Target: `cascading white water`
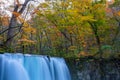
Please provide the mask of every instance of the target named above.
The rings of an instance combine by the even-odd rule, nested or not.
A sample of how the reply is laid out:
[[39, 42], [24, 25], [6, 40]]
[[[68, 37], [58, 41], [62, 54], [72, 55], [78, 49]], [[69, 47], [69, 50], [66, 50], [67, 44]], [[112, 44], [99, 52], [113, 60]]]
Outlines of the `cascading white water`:
[[70, 75], [69, 70], [63, 58], [53, 57], [48, 58], [47, 56], [34, 55], [30, 55], [16, 54], [11, 54], [7, 53], [5, 54], [0, 54], [0, 80], [71, 80], [71, 79]]

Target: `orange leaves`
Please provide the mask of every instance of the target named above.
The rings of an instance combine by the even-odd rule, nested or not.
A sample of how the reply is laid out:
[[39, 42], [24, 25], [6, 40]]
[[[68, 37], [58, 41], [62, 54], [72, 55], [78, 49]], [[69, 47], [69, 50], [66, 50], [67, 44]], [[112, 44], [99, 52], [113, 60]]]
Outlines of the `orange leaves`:
[[84, 56], [88, 56], [91, 55], [83, 51], [81, 51], [78, 55], [79, 57]]
[[[120, 11], [115, 11], [114, 10], [113, 15], [117, 17], [118, 16], [119, 18], [120, 14]], [[112, 11], [111, 10], [111, 12], [112, 12]], [[110, 12], [109, 11], [109, 13], [110, 13]]]
[[32, 14], [40, 13], [39, 12], [39, 10], [35, 9], [34, 10]]
[[1, 19], [2, 25], [4, 26], [8, 26], [9, 24], [9, 17], [3, 16]]
[[13, 15], [15, 15], [15, 17], [19, 17], [21, 14], [18, 12], [13, 12]]

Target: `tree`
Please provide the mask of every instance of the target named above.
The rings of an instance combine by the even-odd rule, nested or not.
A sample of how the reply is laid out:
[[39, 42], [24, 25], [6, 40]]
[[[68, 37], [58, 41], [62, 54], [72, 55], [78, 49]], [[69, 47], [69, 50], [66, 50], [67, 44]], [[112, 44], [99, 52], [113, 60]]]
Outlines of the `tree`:
[[[16, 0], [17, 4], [15, 5], [14, 10], [12, 16], [10, 20], [9, 27], [7, 35], [7, 38], [5, 44], [7, 47], [11, 47], [13, 44], [14, 36], [18, 35], [17, 34], [15, 31], [15, 27], [17, 27], [19, 28], [19, 32], [21, 28], [23, 23], [21, 24], [19, 24], [19, 27], [17, 21], [17, 17], [21, 15], [24, 11], [25, 10], [27, 5], [30, 0], [24, 0], [26, 1], [22, 4], [23, 5], [19, 4], [19, 0]], [[21, 5], [22, 8], [19, 10], [19, 9]]]
[[[98, 46], [98, 52], [102, 53], [101, 51], [101, 47], [100, 34], [98, 34], [102, 31], [100, 29], [106, 26], [104, 25], [106, 20], [105, 17], [105, 3], [99, 2], [93, 2], [89, 0], [88, 1], [83, 0], [79, 0], [73, 1], [74, 0], [69, 0], [67, 1], [63, 1], [59, 2], [59, 1], [48, 3], [44, 3], [44, 5], [45, 7], [39, 11], [37, 11], [41, 14], [37, 14], [41, 17], [45, 17], [41, 19], [46, 19], [48, 23], [52, 23], [48, 26], [54, 26], [58, 31], [59, 29], [60, 35], [61, 33], [63, 37], [64, 36], [63, 40], [68, 42], [63, 43], [65, 44], [63, 45], [67, 45], [66, 48], [67, 54], [68, 52], [68, 47], [70, 50], [72, 46], [76, 46], [79, 50], [80, 48], [79, 46], [83, 47], [87, 47], [89, 45], [86, 45], [85, 38], [88, 36], [95, 36], [96, 42]], [[84, 40], [82, 41], [80, 43], [80, 40]], [[48, 6], [45, 6], [46, 5]], [[65, 46], [64, 47], [65, 49]]]
[[[26, 0], [22, 3], [24, 4], [21, 4], [21, 1], [17, 0], [15, 0], [14, 5], [13, 4], [9, 4], [12, 5], [7, 8], [10, 10], [14, 9], [13, 10], [12, 13], [11, 11], [12, 16], [6, 15], [9, 16], [9, 20], [8, 18], [9, 22], [6, 24], [8, 24], [6, 29], [1, 30], [0, 35], [1, 33], [1, 35], [5, 33], [6, 34], [5, 37], [6, 35], [4, 42], [0, 45], [6, 47], [9, 49], [10, 48], [15, 48], [18, 38], [17, 40], [15, 37], [19, 36], [20, 32], [21, 34], [23, 30], [23, 26], [25, 26], [26, 22], [28, 24], [27, 21], [29, 17], [28, 18], [28, 14], [30, 14], [30, 10], [32, 10], [34, 6], [31, 5], [30, 2], [35, 0]], [[3, 18], [5, 15], [2, 15]], [[27, 30], [33, 29], [31, 28]], [[30, 25], [26, 25], [28, 26]]]

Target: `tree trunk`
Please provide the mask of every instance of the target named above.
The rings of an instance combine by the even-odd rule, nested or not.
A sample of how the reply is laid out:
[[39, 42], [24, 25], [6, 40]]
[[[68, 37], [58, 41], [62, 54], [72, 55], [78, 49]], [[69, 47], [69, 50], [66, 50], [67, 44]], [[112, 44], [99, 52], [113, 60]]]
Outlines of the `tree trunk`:
[[101, 44], [99, 35], [98, 34], [98, 29], [95, 23], [88, 22], [90, 23], [88, 24], [90, 24], [92, 29], [95, 36], [96, 42], [98, 46], [98, 51], [99, 49], [98, 53], [99, 53], [101, 60], [102, 58], [102, 56], [103, 52], [101, 48]]
[[[7, 35], [7, 38], [5, 42], [5, 46], [9, 48], [12, 47], [12, 46], [14, 42], [13, 43], [14, 38], [17, 34], [14, 27], [18, 27], [18, 28], [22, 26], [21, 24], [21, 26], [17, 26], [17, 16], [14, 14], [13, 13], [10, 21], [9, 26], [9, 27]], [[21, 9], [19, 11], [19, 5], [17, 5], [14, 7], [14, 11], [12, 11], [20, 14], [22, 14], [25, 9], [27, 5], [30, 0], [25, 0], [24, 4], [23, 4]], [[18, 30], [18, 32], [19, 32], [19, 31]]]
[[5, 43], [7, 47], [11, 47], [12, 46], [13, 36], [14, 38], [15, 29], [13, 27], [17, 26], [17, 21], [15, 15], [13, 15], [10, 21], [9, 28], [8, 30], [6, 43]]

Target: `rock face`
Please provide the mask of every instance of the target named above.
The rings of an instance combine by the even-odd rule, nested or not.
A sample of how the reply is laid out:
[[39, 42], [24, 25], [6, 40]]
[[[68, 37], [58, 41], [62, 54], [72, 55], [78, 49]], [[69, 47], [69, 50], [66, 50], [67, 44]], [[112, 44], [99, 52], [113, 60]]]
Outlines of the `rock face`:
[[67, 64], [69, 65], [69, 68], [71, 72], [72, 80], [120, 80], [120, 60], [116, 59], [112, 59], [114, 60], [101, 60], [103, 61], [95, 60], [80, 60], [76, 62], [77, 61], [73, 61], [71, 64]]

